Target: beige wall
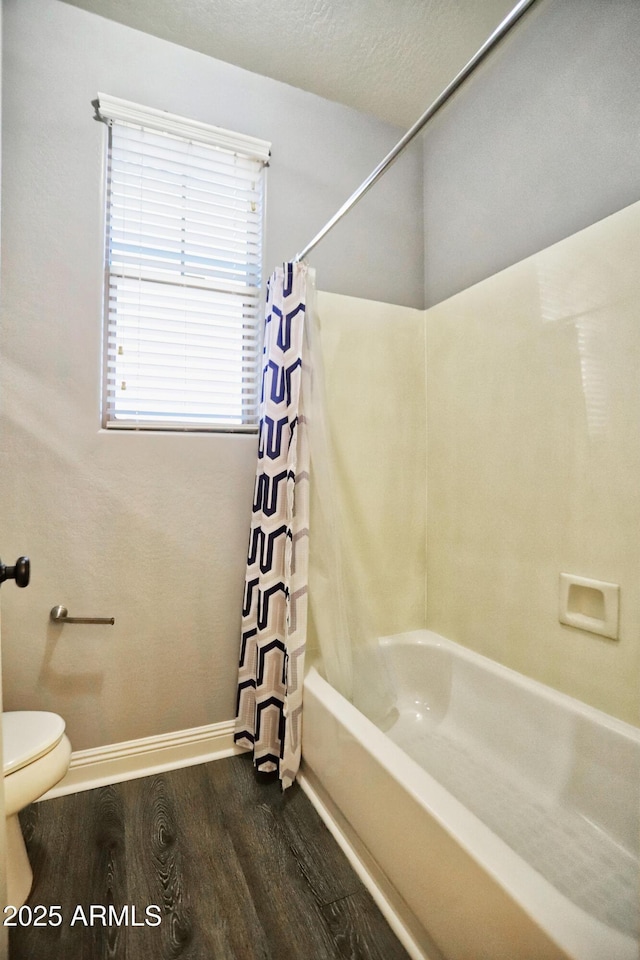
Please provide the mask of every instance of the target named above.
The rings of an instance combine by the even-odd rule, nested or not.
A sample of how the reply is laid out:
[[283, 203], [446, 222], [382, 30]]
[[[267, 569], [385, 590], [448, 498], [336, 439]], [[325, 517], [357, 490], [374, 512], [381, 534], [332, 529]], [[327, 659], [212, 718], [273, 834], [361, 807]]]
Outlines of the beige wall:
[[[640, 247], [640, 202], [426, 311], [428, 470], [427, 543], [428, 627], [628, 722], [640, 722], [640, 347], [638, 251]], [[620, 584], [620, 634], [617, 642], [558, 623], [558, 582], [561, 571]]]

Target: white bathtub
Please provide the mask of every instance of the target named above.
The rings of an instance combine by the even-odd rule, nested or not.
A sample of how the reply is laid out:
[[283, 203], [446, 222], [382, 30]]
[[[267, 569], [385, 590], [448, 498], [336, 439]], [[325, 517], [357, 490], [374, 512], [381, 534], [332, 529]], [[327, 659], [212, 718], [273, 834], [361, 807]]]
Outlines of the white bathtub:
[[306, 677], [303, 741], [303, 784], [347, 829], [388, 882], [408, 932], [403, 941], [413, 955], [451, 960], [636, 960], [638, 956], [638, 880], [640, 731], [430, 632], [419, 631], [380, 640], [381, 653], [392, 676], [396, 702], [385, 734], [326, 683], [314, 666]]

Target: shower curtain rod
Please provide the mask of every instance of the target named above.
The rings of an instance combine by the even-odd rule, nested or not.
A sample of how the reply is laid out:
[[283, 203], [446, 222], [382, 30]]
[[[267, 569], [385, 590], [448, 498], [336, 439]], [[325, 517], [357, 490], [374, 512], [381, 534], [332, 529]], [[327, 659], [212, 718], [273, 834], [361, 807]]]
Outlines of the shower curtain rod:
[[462, 69], [382, 161], [302, 251], [296, 255], [294, 262], [302, 261], [339, 221], [369, 190], [394, 162], [406, 147], [484, 59], [489, 52], [511, 28], [526, 10], [533, 4], [536, 0], [520, 0]]

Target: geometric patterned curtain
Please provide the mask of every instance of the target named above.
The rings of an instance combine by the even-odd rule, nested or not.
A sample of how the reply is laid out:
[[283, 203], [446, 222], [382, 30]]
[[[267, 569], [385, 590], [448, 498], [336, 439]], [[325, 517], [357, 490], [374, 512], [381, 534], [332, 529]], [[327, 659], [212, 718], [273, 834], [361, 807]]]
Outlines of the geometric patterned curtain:
[[236, 744], [253, 752], [254, 764], [260, 772], [278, 771], [284, 790], [294, 781], [300, 762], [304, 660], [306, 637], [308, 582], [309, 454], [303, 402], [302, 377], [309, 374], [306, 358], [305, 317], [310, 270], [305, 263], [288, 263], [275, 270], [267, 285], [258, 457], [244, 594], [235, 733]]

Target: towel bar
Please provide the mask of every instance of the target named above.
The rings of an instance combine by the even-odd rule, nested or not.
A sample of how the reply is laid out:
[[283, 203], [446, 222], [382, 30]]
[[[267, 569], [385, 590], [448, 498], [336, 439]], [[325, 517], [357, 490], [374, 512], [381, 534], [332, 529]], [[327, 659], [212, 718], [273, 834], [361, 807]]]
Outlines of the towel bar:
[[67, 608], [61, 605], [57, 605], [52, 608], [50, 612], [50, 619], [56, 623], [94, 624], [107, 624], [112, 625], [116, 622], [113, 617], [109, 618], [91, 618], [69, 617]]

